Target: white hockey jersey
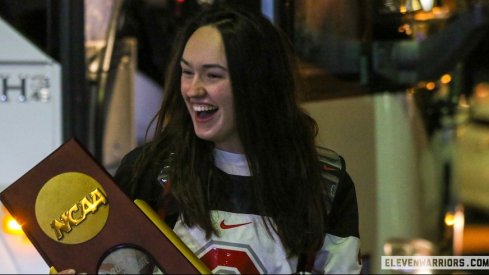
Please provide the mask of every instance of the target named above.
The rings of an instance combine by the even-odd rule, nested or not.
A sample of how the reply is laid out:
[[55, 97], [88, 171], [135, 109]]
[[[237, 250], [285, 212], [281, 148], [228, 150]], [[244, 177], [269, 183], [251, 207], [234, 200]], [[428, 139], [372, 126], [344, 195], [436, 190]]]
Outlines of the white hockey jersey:
[[[296, 273], [303, 261], [297, 257], [288, 257], [279, 237], [271, 230], [267, 230], [261, 216], [257, 214], [252, 196], [246, 185], [250, 178], [248, 165], [244, 155], [215, 150], [214, 158], [218, 177], [223, 181], [220, 187], [227, 197], [211, 211], [212, 222], [218, 232], [207, 239], [204, 230], [197, 226], [187, 227], [180, 218], [169, 223], [175, 232], [190, 249], [206, 264], [213, 273], [270, 274], [287, 274]], [[346, 172], [343, 159], [333, 151], [319, 148], [323, 167], [323, 174], [328, 191], [325, 195], [328, 203], [329, 226], [322, 245], [307, 270], [312, 273], [338, 273], [345, 274], [360, 273], [361, 267], [360, 256], [360, 243], [358, 227], [358, 212], [354, 184]], [[140, 146], [124, 158], [115, 176], [116, 181], [131, 198], [144, 200], [154, 207], [158, 209], [158, 199], [162, 190], [161, 171], [158, 177], [152, 172], [145, 173], [143, 178], [135, 182], [130, 180], [133, 175], [133, 166], [137, 157], [142, 151]]]
[[[298, 257], [288, 258], [285, 250], [275, 232], [271, 231], [272, 235], [269, 234], [261, 216], [255, 214], [242, 185], [245, 185], [250, 173], [245, 156], [238, 154], [215, 150], [215, 164], [222, 173], [221, 177], [226, 179], [229, 193], [236, 194], [225, 205], [212, 211], [211, 215], [214, 225], [218, 232], [207, 239], [203, 230], [197, 226], [189, 228], [179, 219], [173, 229], [182, 240], [209, 268], [214, 273], [269, 274], [288, 274], [295, 273], [297, 269]], [[348, 230], [337, 235], [327, 233], [322, 246], [316, 256], [311, 273], [340, 273], [344, 274], [359, 273], [361, 268], [358, 258], [360, 246], [359, 234], [348, 235], [359, 230], [344, 228]], [[350, 216], [346, 213], [343, 219], [350, 217], [354, 219], [359, 216], [355, 213]], [[353, 208], [356, 212], [356, 200]], [[333, 205], [332, 210], [336, 210]]]

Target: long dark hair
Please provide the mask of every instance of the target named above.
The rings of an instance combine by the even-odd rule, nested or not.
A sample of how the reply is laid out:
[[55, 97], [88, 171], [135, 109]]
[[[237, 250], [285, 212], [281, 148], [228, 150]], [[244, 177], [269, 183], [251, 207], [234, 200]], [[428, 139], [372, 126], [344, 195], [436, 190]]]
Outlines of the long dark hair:
[[156, 134], [148, 150], [139, 164], [139, 171], [143, 171], [152, 166], [161, 166], [172, 153], [171, 192], [176, 200], [185, 223], [190, 226], [197, 225], [204, 229], [209, 237], [214, 230], [210, 216], [212, 204], [208, 199], [208, 191], [214, 176], [213, 143], [198, 138], [194, 132], [192, 122], [180, 92], [180, 62], [185, 44], [194, 31], [203, 26], [213, 26], [221, 33], [224, 44], [232, 86], [238, 131], [249, 165], [252, 177], [250, 186], [259, 214], [263, 215], [267, 228], [276, 231], [282, 242], [292, 256], [307, 251], [323, 239], [327, 222], [320, 180], [320, 171], [315, 143], [317, 128], [315, 121], [299, 108], [296, 100], [297, 76], [290, 44], [283, 33], [264, 17], [258, 14], [221, 8], [217, 8], [204, 11], [188, 24], [181, 34], [166, 75], [163, 104], [157, 117]]

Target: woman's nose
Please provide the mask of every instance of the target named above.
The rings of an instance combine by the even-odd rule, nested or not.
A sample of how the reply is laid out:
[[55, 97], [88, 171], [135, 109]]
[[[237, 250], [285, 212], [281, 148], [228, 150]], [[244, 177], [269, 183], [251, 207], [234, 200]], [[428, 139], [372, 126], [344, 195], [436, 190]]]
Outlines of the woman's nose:
[[205, 88], [202, 81], [199, 76], [195, 75], [193, 79], [189, 89], [188, 88], [187, 95], [190, 97], [199, 97], [204, 95], [205, 93]]

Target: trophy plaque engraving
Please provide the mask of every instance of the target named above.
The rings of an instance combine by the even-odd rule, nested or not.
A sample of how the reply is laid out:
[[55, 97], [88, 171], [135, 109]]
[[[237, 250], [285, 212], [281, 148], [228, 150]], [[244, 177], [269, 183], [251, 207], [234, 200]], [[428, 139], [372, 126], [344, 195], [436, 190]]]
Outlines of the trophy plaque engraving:
[[48, 265], [58, 270], [73, 268], [79, 272], [106, 274], [164, 273], [189, 274], [210, 273], [206, 266], [193, 254], [147, 204], [141, 201], [132, 202], [116, 184], [113, 179], [76, 140], [72, 139], [61, 146], [1, 193], [0, 198], [4, 205], [22, 227], [24, 232], [36, 248]]

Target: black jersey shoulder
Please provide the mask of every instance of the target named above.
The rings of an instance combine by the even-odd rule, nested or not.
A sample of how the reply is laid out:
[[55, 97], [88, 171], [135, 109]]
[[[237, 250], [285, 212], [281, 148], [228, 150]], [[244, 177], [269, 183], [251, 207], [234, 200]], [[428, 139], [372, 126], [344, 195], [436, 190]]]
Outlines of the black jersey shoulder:
[[141, 199], [145, 201], [155, 208], [160, 195], [162, 191], [162, 187], [158, 180], [158, 176], [159, 170], [152, 168], [146, 169], [137, 179], [135, 178], [136, 168], [136, 163], [148, 147], [147, 144], [134, 149], [126, 155], [122, 160], [114, 176], [115, 181], [124, 192], [132, 199]]
[[329, 218], [328, 233], [340, 237], [359, 237], [358, 220], [358, 210], [355, 187], [350, 175], [347, 173], [344, 159], [333, 150], [321, 147], [317, 147], [322, 171], [321, 175], [325, 185], [325, 201]]
[[339, 185], [342, 181], [346, 172], [345, 171], [345, 164], [343, 158], [339, 154], [332, 150], [324, 147], [318, 147], [317, 149], [320, 163], [321, 167], [321, 176], [325, 185], [325, 193], [328, 215], [330, 212], [332, 207], [332, 203], [334, 202]]

